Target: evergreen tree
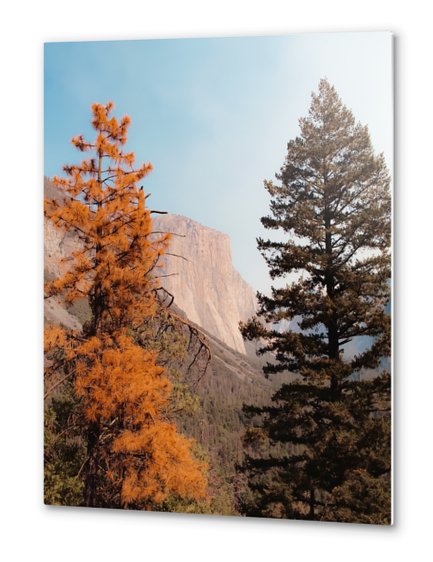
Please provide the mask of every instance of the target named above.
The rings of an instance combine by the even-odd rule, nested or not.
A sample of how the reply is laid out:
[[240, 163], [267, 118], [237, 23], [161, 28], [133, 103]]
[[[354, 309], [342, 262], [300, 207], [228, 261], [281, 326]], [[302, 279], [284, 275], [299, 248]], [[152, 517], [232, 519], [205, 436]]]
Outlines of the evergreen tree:
[[[297, 373], [298, 379], [276, 392], [269, 407], [244, 407], [249, 417], [259, 416], [261, 421], [249, 431], [245, 441], [270, 440], [271, 446], [280, 446], [280, 453], [264, 457], [251, 453], [244, 465], [255, 497], [243, 508], [251, 515], [383, 524], [390, 524], [390, 375], [386, 373], [369, 380], [354, 375], [364, 369], [377, 369], [382, 357], [390, 355], [390, 318], [385, 309], [389, 299], [391, 220], [390, 178], [382, 155], [375, 156], [366, 126], [356, 124], [352, 112], [343, 105], [334, 88], [325, 80], [320, 80], [318, 96], [313, 93], [308, 117], [299, 119], [301, 136], [289, 142], [285, 163], [277, 177], [281, 186], [265, 180], [265, 186], [271, 197], [271, 215], [260, 219], [265, 228], [287, 233], [283, 242], [258, 239], [258, 246], [268, 265], [271, 279], [282, 278], [291, 273], [302, 274], [297, 281], [280, 288], [272, 288], [272, 296], [258, 295], [260, 307], [257, 317], [240, 326], [244, 337], [264, 343], [258, 353], [273, 352], [278, 361], [263, 368], [267, 375], [286, 370]], [[361, 337], [372, 344], [354, 357], [344, 357], [344, 346]], [[298, 327], [281, 333], [276, 327], [283, 320], [294, 321]]]
[[[119, 122], [110, 115], [114, 105], [109, 102], [105, 107], [94, 103], [92, 124], [97, 133], [94, 144], [88, 143], [80, 135], [71, 141], [81, 152], [93, 152], [93, 156], [76, 166], [63, 166], [68, 178], [54, 177], [54, 183], [64, 196], [45, 202], [45, 214], [62, 232], [77, 232], [83, 247], [64, 261], [64, 274], [45, 285], [45, 298], [57, 296], [70, 306], [79, 299], [88, 299], [92, 314], [82, 333], [48, 325], [45, 334], [47, 400], [56, 388], [67, 381], [72, 387], [74, 402], [74, 424], [86, 438], [84, 460], [75, 477], [84, 476], [83, 503], [87, 506], [95, 506], [150, 509], [171, 495], [200, 500], [206, 497], [206, 464], [194, 458], [191, 448], [193, 442], [180, 435], [170, 416], [171, 387], [166, 370], [157, 362], [159, 351], [146, 336], [148, 323], [159, 314], [161, 304], [158, 295], [159, 287], [156, 277], [158, 261], [169, 244], [169, 235], [152, 236], [150, 210], [146, 208], [144, 191], [135, 185], [152, 169], [151, 164], [134, 169], [134, 154], [122, 152], [131, 120], [126, 116]], [[59, 449], [57, 445], [48, 459], [52, 468]], [[48, 430], [56, 419], [49, 409]], [[58, 490], [50, 475], [50, 490]], [[71, 463], [67, 477], [77, 468]], [[72, 448], [68, 447], [62, 454], [65, 459]]]

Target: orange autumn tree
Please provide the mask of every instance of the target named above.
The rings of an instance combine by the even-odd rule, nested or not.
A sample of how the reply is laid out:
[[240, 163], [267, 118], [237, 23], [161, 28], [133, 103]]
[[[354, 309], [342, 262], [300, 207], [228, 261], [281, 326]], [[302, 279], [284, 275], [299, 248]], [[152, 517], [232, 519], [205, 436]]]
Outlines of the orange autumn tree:
[[148, 509], [171, 494], [198, 499], [206, 496], [205, 464], [194, 460], [191, 450], [192, 442], [178, 432], [168, 415], [171, 386], [164, 369], [156, 364], [157, 353], [137, 344], [133, 336], [149, 318], [154, 318], [158, 310], [156, 273], [159, 259], [168, 246], [170, 235], [151, 236], [151, 211], [146, 208], [146, 198], [142, 188], [138, 189], [137, 184], [152, 168], [151, 163], [134, 170], [134, 154], [121, 151], [126, 141], [130, 118], [125, 116], [119, 121], [110, 115], [114, 106], [110, 101], [105, 107], [99, 104], [92, 104], [92, 125], [97, 133], [93, 144], [87, 143], [81, 135], [72, 139], [72, 144], [83, 152], [89, 152], [93, 155], [78, 166], [63, 166], [67, 178], [56, 177], [52, 180], [63, 195], [63, 201], [45, 200], [45, 215], [65, 234], [70, 231], [77, 233], [82, 247], [64, 261], [64, 273], [53, 281], [45, 284], [45, 297], [59, 296], [68, 305], [87, 297], [93, 315], [81, 333], [50, 325], [45, 332], [45, 352], [50, 359], [45, 373], [47, 382], [51, 384], [47, 394], [65, 379], [71, 380], [78, 401], [76, 423], [81, 425], [86, 439], [87, 455], [80, 470], [85, 482], [83, 505]]

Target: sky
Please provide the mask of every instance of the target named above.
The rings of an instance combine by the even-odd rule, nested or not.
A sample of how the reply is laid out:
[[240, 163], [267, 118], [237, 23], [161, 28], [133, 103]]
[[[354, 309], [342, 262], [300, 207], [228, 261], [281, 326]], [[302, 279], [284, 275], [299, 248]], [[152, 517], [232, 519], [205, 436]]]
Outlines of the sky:
[[143, 180], [144, 192], [152, 194], [148, 201], [151, 208], [185, 216], [230, 236], [234, 267], [255, 290], [268, 294], [271, 284], [265, 261], [257, 250], [256, 237], [276, 239], [275, 231], [265, 231], [259, 218], [269, 214], [269, 196], [263, 186], [263, 180], [272, 180], [283, 164], [288, 141], [299, 135], [298, 119], [307, 116], [313, 92], [317, 92], [320, 79], [326, 77], [358, 121], [368, 126], [375, 152], [384, 153], [389, 169], [393, 170], [393, 77], [392, 34], [388, 32], [358, 32], [192, 39], [161, 39], [133, 41], [46, 43], [44, 49], [44, 174], [49, 177], [62, 174], [62, 164], [79, 164], [82, 154], [69, 143], [72, 137], [82, 133], [89, 142], [95, 137], [90, 124], [92, 103], [114, 101], [116, 118], [128, 114], [132, 121], [126, 148], [135, 152], [137, 164], [150, 161], [155, 169]]

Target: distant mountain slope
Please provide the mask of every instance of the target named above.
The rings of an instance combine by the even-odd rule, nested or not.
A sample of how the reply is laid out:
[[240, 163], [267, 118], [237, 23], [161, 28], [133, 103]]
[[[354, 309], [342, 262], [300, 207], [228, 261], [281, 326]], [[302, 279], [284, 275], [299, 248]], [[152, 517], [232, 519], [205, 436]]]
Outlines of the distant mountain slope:
[[[225, 482], [232, 482], [228, 487], [234, 499], [236, 492], [236, 471], [235, 464], [243, 459], [243, 448], [242, 439], [245, 429], [245, 424], [249, 424], [242, 410], [243, 404], [255, 405], [259, 406], [271, 403], [271, 397], [283, 382], [295, 381], [296, 375], [286, 372], [273, 375], [267, 380], [263, 374], [262, 369], [263, 364], [274, 359], [268, 354], [260, 357], [256, 356], [254, 347], [250, 342], [246, 342], [247, 356], [233, 349], [198, 326], [205, 333], [212, 352], [212, 363], [205, 376], [196, 387], [195, 392], [199, 399], [200, 409], [197, 415], [191, 416], [180, 415], [176, 421], [181, 431], [197, 440], [209, 454], [211, 459], [211, 471], [217, 468], [224, 473]], [[175, 312], [184, 317], [184, 313], [175, 307]]]
[[177, 215], [164, 215], [153, 218], [153, 230], [173, 233], [171, 244], [167, 254], [163, 257], [164, 267], [160, 283], [174, 296], [176, 304], [185, 311], [189, 319], [203, 328], [236, 351], [246, 354], [245, 345], [238, 328], [239, 320], [246, 320], [255, 314], [257, 307], [257, 300], [253, 289], [233, 267], [229, 236], [202, 225], [190, 219]]

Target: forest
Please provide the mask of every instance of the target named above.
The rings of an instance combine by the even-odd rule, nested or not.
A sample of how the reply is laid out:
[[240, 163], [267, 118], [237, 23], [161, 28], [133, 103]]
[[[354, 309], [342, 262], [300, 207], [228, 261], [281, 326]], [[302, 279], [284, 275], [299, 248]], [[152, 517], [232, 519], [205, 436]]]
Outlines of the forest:
[[[64, 238], [74, 241], [73, 250], [61, 260], [56, 274], [45, 267], [45, 298], [68, 312], [79, 325], [79, 330], [45, 317], [44, 430], [44, 504], [387, 525], [391, 524], [391, 321], [390, 310], [391, 250], [391, 180], [383, 155], [374, 153], [367, 126], [358, 123], [326, 79], [320, 81], [317, 95], [313, 92], [308, 116], [299, 119], [300, 136], [287, 143], [287, 155], [275, 181], [265, 180], [264, 186], [271, 199], [270, 213], [259, 220], [268, 231], [284, 233], [284, 241], [258, 238], [257, 243], [272, 280], [280, 280], [292, 273], [301, 273], [298, 280], [257, 296], [259, 305], [256, 316], [239, 324], [248, 355], [235, 351], [200, 326], [192, 323], [163, 285], [162, 258], [169, 249], [172, 234], [152, 231], [152, 215], [165, 212], [149, 208], [145, 186], [152, 164], [135, 165], [135, 154], [124, 149], [131, 120], [113, 117], [114, 104], [92, 104], [93, 143], [79, 135], [71, 141], [80, 152], [89, 154], [79, 165], [63, 165], [63, 175], [45, 180], [45, 218]], [[347, 356], [346, 347], [357, 340], [369, 343], [352, 356]], [[282, 321], [297, 322], [297, 329], [279, 330]]]

